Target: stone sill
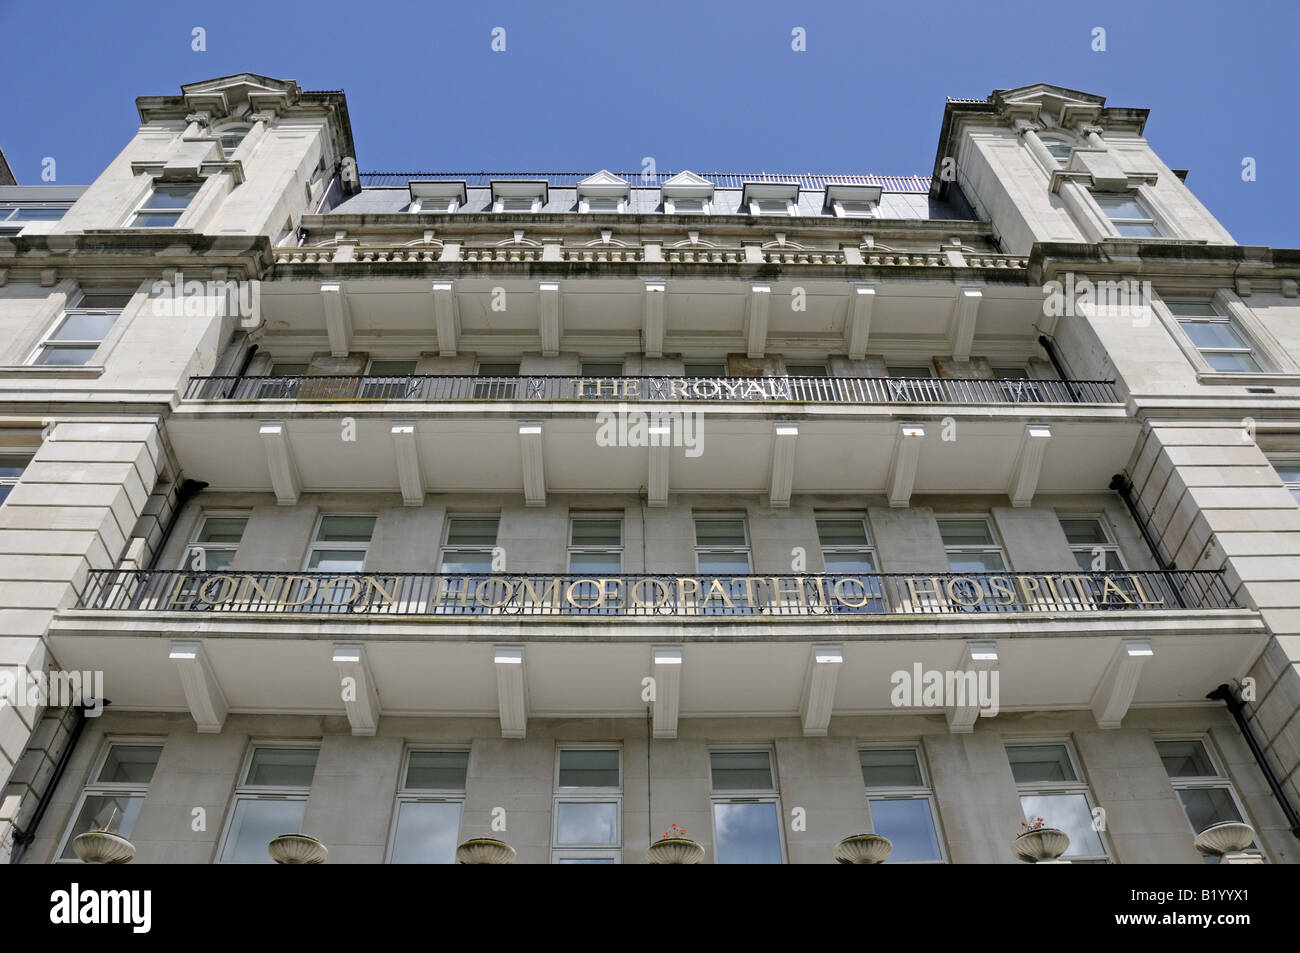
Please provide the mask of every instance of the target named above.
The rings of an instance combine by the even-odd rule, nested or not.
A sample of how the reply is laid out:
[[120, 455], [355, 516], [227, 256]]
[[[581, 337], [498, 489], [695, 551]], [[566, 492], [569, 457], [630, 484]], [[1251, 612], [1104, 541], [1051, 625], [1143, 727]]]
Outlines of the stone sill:
[[1262, 385], [1300, 386], [1300, 373], [1245, 373], [1223, 372], [1198, 372], [1197, 379], [1199, 383], [1217, 385], [1237, 385], [1241, 386]]
[[100, 377], [106, 368], [102, 365], [61, 366], [57, 365], [23, 365], [19, 366], [0, 366], [0, 378], [9, 376], [65, 379], [92, 379]]

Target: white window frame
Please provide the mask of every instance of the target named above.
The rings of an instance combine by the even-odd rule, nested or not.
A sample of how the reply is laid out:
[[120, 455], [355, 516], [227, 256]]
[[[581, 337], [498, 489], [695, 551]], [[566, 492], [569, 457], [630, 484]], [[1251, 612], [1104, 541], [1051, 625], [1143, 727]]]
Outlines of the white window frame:
[[[1272, 362], [1266, 358], [1253, 334], [1234, 316], [1229, 313], [1213, 296], [1208, 298], [1179, 296], [1161, 298], [1180, 332], [1210, 373], [1233, 375], [1268, 374], [1273, 371]], [[1197, 324], [1223, 324], [1230, 328], [1247, 346], [1239, 348], [1227, 347], [1202, 347], [1197, 345], [1185, 328], [1184, 323]], [[1207, 356], [1215, 354], [1246, 354], [1256, 363], [1258, 370], [1222, 370], [1214, 367]], [[1177, 305], [1185, 303], [1207, 306], [1216, 313], [1212, 316], [1179, 315], [1176, 310]]]
[[925, 800], [929, 807], [933, 830], [939, 847], [940, 857], [936, 860], [896, 861], [893, 863], [921, 865], [946, 864], [949, 860], [946, 842], [937, 804], [937, 800], [921, 745], [914, 742], [874, 742], [858, 745], [858, 751], [911, 751], [915, 755], [921, 778], [921, 786], [890, 786], [870, 787], [863, 783], [868, 809], [873, 800]]
[[[566, 552], [566, 571], [573, 574], [572, 555], [596, 554], [617, 556], [620, 568], [614, 571], [620, 574], [623, 570], [623, 558], [626, 544], [624, 520], [625, 514], [621, 511], [580, 511], [570, 512], [568, 522], [568, 536]], [[616, 520], [619, 525], [619, 542], [616, 546], [612, 545], [599, 546], [590, 544], [577, 544], [573, 542], [573, 531], [574, 523], [583, 520]]]
[[[747, 564], [746, 574], [752, 574], [752, 554], [748, 529], [748, 513], [700, 511], [692, 513], [692, 544], [697, 574], [703, 574], [699, 564], [699, 555], [714, 553], [727, 554], [742, 553], [746, 556]], [[744, 534], [744, 545], [701, 545], [698, 541], [697, 522], [701, 520], [739, 520]]]
[[[1115, 192], [1107, 192], [1095, 191], [1090, 193], [1103, 221], [1111, 231], [1113, 237], [1131, 241], [1139, 241], [1172, 237], [1172, 231], [1156, 212], [1153, 204], [1137, 189]], [[1098, 197], [1105, 198], [1124, 198], [1132, 201], [1147, 213], [1144, 218], [1112, 218]], [[1123, 235], [1119, 228], [1124, 225], [1149, 225], [1156, 231], [1156, 235], [1144, 236]]]
[[1104, 566], [1099, 570], [1079, 570], [1095, 572], [1127, 571], [1127, 566], [1113, 531], [1104, 515], [1091, 512], [1082, 513], [1064, 512], [1059, 510], [1055, 512], [1059, 522], [1065, 520], [1094, 521], [1099, 524], [1106, 542], [1101, 544], [1068, 543], [1073, 553], [1087, 553], [1095, 560], [1099, 553], [1114, 553], [1119, 566], [1116, 571]]
[[[74, 828], [88, 797], [101, 796], [139, 797], [143, 800], [147, 798], [152, 781], [143, 785], [131, 782], [99, 782], [95, 780], [103, 769], [113, 747], [149, 746], [165, 749], [167, 738], [163, 736], [122, 736], [110, 735], [104, 739], [88, 774], [62, 836], [53, 855], [52, 864], [81, 864], [85, 862], [74, 856], [66, 859], [62, 856], [74, 834]], [[121, 835], [129, 840], [130, 832]], [[160, 752], [160, 760], [165, 752]], [[155, 764], [155, 777], [158, 768]]]
[[[603, 195], [579, 195], [579, 214], [625, 214], [628, 202], [628, 195], [609, 196]], [[590, 206], [593, 199], [604, 203], [612, 199], [615, 203], [615, 209], [594, 209]]]
[[[1171, 786], [1176, 793], [1185, 790], [1226, 790], [1244, 823], [1254, 825], [1231, 779], [1224, 768], [1224, 762], [1207, 734], [1203, 733], [1152, 734], [1152, 743], [1167, 742], [1196, 742], [1200, 743], [1216, 773], [1212, 775], [1175, 777], [1165, 772]], [[1195, 830], [1180, 797], [1178, 802], [1194, 838], [1201, 832]], [[1257, 829], [1255, 847], [1251, 852], [1259, 852], [1268, 858], [1259, 842], [1259, 835]]]
[[[556, 745], [554, 763], [551, 829], [551, 864], [561, 857], [613, 857], [616, 864], [621, 864], [624, 839], [624, 816], [625, 758], [622, 744], [595, 742], [563, 742]], [[560, 804], [583, 803], [615, 804], [617, 845], [561, 845], [557, 843]], [[617, 786], [560, 786], [560, 769], [562, 752], [577, 750], [615, 751], [618, 756], [619, 782]]]
[[[456, 803], [459, 807], [457, 843], [461, 842], [464, 825], [464, 807], [472, 764], [472, 747], [468, 745], [421, 745], [409, 745], [403, 753], [400, 769], [401, 773], [393, 808], [384, 863], [390, 865], [397, 845], [398, 824], [402, 805], [406, 803]], [[460, 788], [411, 788], [407, 786], [411, 755], [422, 752], [463, 752], [467, 754], [466, 783]]]
[[[140, 201], [130, 212], [123, 227], [128, 228], [179, 228], [181, 219], [193, 208], [194, 201], [200, 193], [204, 182], [200, 179], [194, 180], [161, 182], [157, 180], [151, 181], [145, 194]], [[178, 209], [149, 209], [145, 207], [156, 193], [159, 184], [166, 186], [193, 186], [195, 190], [185, 207]], [[142, 212], [169, 212], [178, 211], [177, 220], [169, 225], [149, 225], [136, 223], [137, 216]]]
[[[835, 554], [839, 553], [866, 557], [874, 568], [873, 572], [880, 572], [878, 559], [870, 524], [865, 513], [814, 510], [814, 528], [817, 533], [819, 549], [822, 555], [824, 566], [827, 554]], [[826, 544], [822, 542], [818, 523], [832, 520], [861, 522], [865, 536], [865, 544]]]
[[[664, 214], [670, 215], [679, 214], [712, 215], [713, 196], [670, 196], [663, 197]], [[683, 202], [692, 204], [696, 201], [700, 201], [700, 209], [690, 207], [679, 210], [677, 204]]]
[[490, 559], [494, 549], [499, 546], [501, 512], [490, 513], [486, 512], [450, 512], [445, 515], [438, 564], [440, 573], [447, 572], [443, 568], [448, 554], [480, 554], [485, 551], [482, 546], [473, 546], [466, 544], [453, 544], [449, 542], [453, 520], [464, 519], [497, 520], [497, 531], [492, 545], [485, 549]]
[[[1064, 748], [1077, 781], [1015, 782], [1019, 809], [1022, 815], [1026, 814], [1020, 799], [1025, 796], [1049, 796], [1053, 795], [1072, 796], [1082, 795], [1090, 814], [1096, 809], [1097, 803], [1077, 753], [1071, 741], [1067, 738], [1054, 737], [1040, 738], [1009, 738], [1003, 737], [1004, 754], [1011, 770], [1009, 755], [1005, 750], [1014, 747], [1059, 746]], [[1071, 856], [1065, 859], [1075, 862], [1093, 861], [1109, 864], [1115, 863], [1113, 852], [1106, 829], [1096, 831], [1105, 855]], [[1044, 826], [1051, 826], [1052, 818], [1044, 818]]]
[[[28, 356], [25, 365], [59, 368], [83, 367], [94, 366], [94, 362], [109, 337], [118, 327], [124, 313], [130, 305], [133, 293], [102, 292], [128, 298], [121, 308], [94, 308], [81, 306], [89, 295], [82, 290], [77, 296], [75, 304], [61, 309]], [[67, 318], [77, 314], [115, 314], [113, 322], [105, 331], [103, 337], [97, 340], [55, 340], [54, 336]], [[39, 359], [47, 348], [51, 350], [81, 348], [89, 348], [93, 351], [84, 364], [40, 364]]]
[[[230, 552], [233, 559], [242, 543], [242, 536], [246, 533], [251, 515], [250, 511], [228, 510], [203, 510], [195, 522], [190, 538], [182, 554], [178, 569], [189, 571], [203, 571], [207, 569], [206, 552], [212, 550], [226, 552]], [[204, 543], [199, 540], [208, 520], [213, 519], [245, 519], [245, 526], [239, 543]], [[192, 567], [193, 554], [198, 550], [204, 551], [204, 570], [199, 570]]]
[[[780, 779], [774, 746], [766, 744], [718, 744], [707, 746], [710, 796], [709, 819], [715, 864], [719, 864], [715, 806], [724, 803], [771, 803], [775, 805], [781, 865], [789, 864], [789, 859], [785, 828], [785, 817], [781, 806]], [[749, 752], [760, 751], [767, 753], [772, 785], [770, 789], [743, 789], [719, 791], [714, 788], [712, 774], [712, 755], [716, 753]]]
[[256, 785], [250, 784], [246, 781], [256, 750], [269, 748], [312, 749], [317, 750], [317, 761], [313, 769], [313, 786], [315, 781], [315, 772], [319, 766], [320, 741], [257, 741], [250, 741], [237, 776], [238, 782], [228, 804], [222, 832], [213, 860], [213, 864], [236, 863], [222, 860], [233, 827], [238, 805], [241, 801], [283, 801], [306, 802], [312, 788]]
[[[32, 463], [33, 452], [13, 452], [0, 448], [0, 460], [23, 460], [22, 466], [23, 472]], [[8, 488], [5, 492], [4, 496], [0, 496], [0, 506], [3, 506], [13, 488], [17, 486], [21, 481], [23, 473], [19, 472], [19, 476], [13, 477], [0, 476], [0, 486]]]
[[[943, 541], [943, 546], [946, 558], [951, 554], [969, 553], [974, 554], [984, 554], [996, 552], [1002, 561], [1002, 569], [984, 570], [992, 573], [1009, 571], [1009, 562], [1006, 549], [998, 533], [995, 522], [990, 514], [976, 513], [944, 513], [935, 515], [936, 525], [948, 520], [964, 520], [969, 521], [982, 520], [988, 528], [991, 542], [986, 544], [949, 544]], [[940, 537], [942, 542], [942, 528], [940, 528]]]
[[321, 571], [311, 569], [310, 564], [313, 553], [318, 550], [349, 550], [362, 549], [361, 566], [349, 572], [361, 573], [365, 571], [365, 564], [369, 557], [369, 550], [373, 542], [373, 527], [371, 538], [364, 543], [348, 541], [334, 541], [322, 540], [318, 538], [325, 519], [333, 517], [374, 519], [376, 528], [378, 524], [378, 513], [349, 512], [345, 513], [326, 512], [318, 515], [303, 561], [303, 572]]

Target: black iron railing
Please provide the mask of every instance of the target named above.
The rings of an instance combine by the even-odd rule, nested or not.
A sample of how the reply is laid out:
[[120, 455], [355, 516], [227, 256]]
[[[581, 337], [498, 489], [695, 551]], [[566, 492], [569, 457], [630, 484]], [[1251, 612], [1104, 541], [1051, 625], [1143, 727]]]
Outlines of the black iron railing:
[[703, 377], [627, 376], [616, 377], [528, 376], [498, 377], [413, 375], [405, 376], [324, 376], [303, 375], [264, 377], [194, 377], [189, 381], [184, 396], [186, 400], [401, 401], [549, 401], [584, 400], [826, 402], [830, 403], [979, 404], [1112, 403], [1118, 400], [1112, 381], [1037, 379], [1032, 380], [936, 378], [801, 377]]
[[702, 616], [931, 615], [1237, 608], [1219, 571], [1141, 571], [1056, 573], [816, 574], [765, 576], [635, 575], [584, 576], [574, 574], [324, 573], [93, 570], [79, 595], [77, 608], [114, 611], [411, 616]]

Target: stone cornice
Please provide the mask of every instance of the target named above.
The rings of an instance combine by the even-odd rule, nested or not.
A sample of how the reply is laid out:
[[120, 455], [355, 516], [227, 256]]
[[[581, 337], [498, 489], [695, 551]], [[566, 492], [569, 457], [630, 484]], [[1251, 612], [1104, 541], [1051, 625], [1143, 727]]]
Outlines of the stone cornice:
[[1149, 280], [1179, 280], [1231, 286], [1238, 279], [1250, 279], [1255, 293], [1276, 288], [1284, 294], [1283, 283], [1300, 278], [1300, 250], [1241, 245], [1214, 245], [1203, 242], [1166, 239], [1113, 239], [1102, 243], [1036, 243], [1029, 254], [1028, 279], [1033, 283], [1044, 283], [1067, 271], [1085, 271], [1090, 275], [1112, 274], [1118, 277], [1131, 276]]

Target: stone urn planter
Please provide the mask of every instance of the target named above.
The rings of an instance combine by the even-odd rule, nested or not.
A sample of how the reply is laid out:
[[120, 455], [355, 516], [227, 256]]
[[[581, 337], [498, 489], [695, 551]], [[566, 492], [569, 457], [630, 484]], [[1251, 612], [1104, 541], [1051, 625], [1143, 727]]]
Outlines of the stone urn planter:
[[665, 837], [651, 844], [645, 855], [648, 864], [700, 864], [705, 852], [702, 846], [689, 838], [679, 837]]
[[882, 864], [892, 852], [893, 846], [889, 839], [875, 833], [859, 833], [843, 838], [833, 851], [834, 860], [841, 864]]
[[1055, 860], [1065, 853], [1071, 843], [1068, 835], [1060, 829], [1041, 827], [1019, 834], [1013, 841], [1012, 850], [1017, 859], [1029, 863], [1037, 863]]
[[471, 838], [459, 845], [456, 852], [456, 863], [461, 864], [514, 864], [516, 857], [515, 849], [503, 841], [488, 837]]
[[135, 849], [129, 840], [112, 831], [88, 831], [78, 835], [73, 839], [72, 846], [78, 858], [87, 863], [110, 864], [123, 864], [131, 862], [135, 855]]
[[1219, 823], [1209, 827], [1196, 836], [1193, 844], [1201, 854], [1207, 856], [1221, 856], [1228, 853], [1244, 851], [1255, 841], [1255, 833], [1249, 825], [1241, 822], [1232, 821]]
[[268, 843], [268, 852], [277, 864], [321, 864], [326, 861], [328, 854], [327, 848], [319, 841], [302, 833], [280, 834]]

